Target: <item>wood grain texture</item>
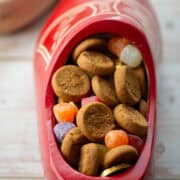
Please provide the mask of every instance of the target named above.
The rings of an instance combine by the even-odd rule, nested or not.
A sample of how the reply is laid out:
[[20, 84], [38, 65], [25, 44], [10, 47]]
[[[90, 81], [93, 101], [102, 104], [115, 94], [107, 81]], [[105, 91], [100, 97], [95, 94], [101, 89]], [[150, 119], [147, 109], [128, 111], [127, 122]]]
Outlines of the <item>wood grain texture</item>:
[[1, 126], [0, 135], [0, 179], [36, 179], [43, 178], [43, 174], [42, 167], [40, 161], [40, 156], [38, 148], [38, 141], [36, 121], [35, 107], [34, 100], [33, 77], [33, 70], [32, 65], [33, 55], [33, 51], [36, 39], [42, 22], [33, 27], [17, 34], [9, 36], [0, 37], [0, 106], [0, 122]]
[[158, 17], [161, 27], [163, 39], [164, 47], [164, 61], [168, 62], [172, 62], [172, 63], [176, 62], [180, 62], [179, 60], [179, 56], [176, 54], [180, 54], [180, 39], [179, 35], [180, 29], [180, 21], [179, 23], [180, 15], [180, 1], [178, 0], [151, 0], [157, 13]]
[[[0, 133], [0, 179], [3, 180], [24, 180], [28, 179], [37, 180], [44, 179], [39, 155], [37, 131], [33, 87], [33, 70], [32, 66], [34, 45], [44, 20], [28, 29], [16, 34], [9, 36], [0, 37], [0, 122], [1, 126]], [[160, 21], [164, 44], [164, 59], [163, 63], [160, 67], [158, 77], [158, 89], [159, 95], [158, 104], [157, 135], [153, 159], [151, 164], [144, 179], [153, 180], [180, 179], [180, 155], [179, 151], [180, 147], [180, 143], [179, 139], [180, 133], [179, 126], [180, 128], [180, 97], [179, 93], [180, 85], [180, 63], [179, 59], [180, 53], [180, 39], [179, 35], [180, 29], [180, 1], [176, 0], [152, 0]]]

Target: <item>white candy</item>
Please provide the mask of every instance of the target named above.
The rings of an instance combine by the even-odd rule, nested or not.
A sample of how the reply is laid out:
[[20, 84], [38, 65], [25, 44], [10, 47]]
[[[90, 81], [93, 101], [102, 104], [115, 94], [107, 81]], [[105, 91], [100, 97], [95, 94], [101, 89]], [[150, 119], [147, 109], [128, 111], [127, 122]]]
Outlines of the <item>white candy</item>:
[[127, 45], [122, 51], [120, 55], [120, 60], [124, 63], [134, 68], [139, 66], [141, 63], [143, 58], [141, 52], [140, 53], [139, 49], [132, 45]]

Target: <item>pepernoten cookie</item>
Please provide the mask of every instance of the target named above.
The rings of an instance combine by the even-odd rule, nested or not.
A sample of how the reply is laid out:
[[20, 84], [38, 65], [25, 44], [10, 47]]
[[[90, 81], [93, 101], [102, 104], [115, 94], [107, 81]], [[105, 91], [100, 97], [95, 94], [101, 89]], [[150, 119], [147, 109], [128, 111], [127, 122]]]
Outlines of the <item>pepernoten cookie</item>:
[[74, 50], [72, 55], [74, 60], [76, 61], [79, 56], [83, 51], [88, 50], [100, 50], [105, 49], [107, 45], [105, 40], [104, 39], [96, 38], [90, 38], [86, 39], [80, 43], [80, 44], [76, 46]]
[[88, 93], [90, 89], [90, 81], [87, 74], [80, 68], [76, 66], [72, 65], [65, 65], [58, 69], [53, 76], [52, 81], [52, 85], [53, 89], [57, 96], [63, 100], [64, 101], [74, 101], [79, 100], [79, 99], [87, 94], [89, 94]]
[[147, 94], [146, 81], [145, 70], [144, 65], [143, 67], [142, 65], [138, 67], [133, 69], [133, 70], [138, 78], [140, 83], [141, 90], [142, 94], [142, 97], [146, 98]]
[[108, 79], [103, 78], [99, 76], [94, 76], [92, 79], [92, 87], [93, 91], [98, 98], [107, 105], [112, 106], [114, 106], [118, 104], [118, 99], [117, 99], [113, 85]]
[[107, 75], [111, 74], [114, 70], [115, 69], [114, 62], [107, 56], [99, 52], [91, 51], [85, 51], [83, 52], [82, 52], [77, 60], [77, 64], [85, 71], [92, 74], [99, 75]]
[[137, 104], [140, 100], [141, 96], [141, 90], [139, 80], [135, 74], [134, 73], [132, 69], [127, 66], [119, 66], [116, 70], [114, 74], [114, 80], [115, 88], [117, 96], [121, 103], [127, 104], [129, 105], [133, 105]]
[[114, 122], [113, 115], [110, 108], [104, 104], [102, 103], [96, 102], [92, 102], [94, 103], [89, 103], [81, 107], [82, 108], [78, 111], [76, 121], [77, 119], [77, 124], [83, 134], [90, 140], [94, 142], [99, 142], [103, 141], [105, 136], [108, 131], [112, 130], [115, 126]]
[[79, 165], [79, 171], [84, 174], [92, 176], [94, 176], [98, 175], [100, 167], [102, 166], [102, 163], [104, 160], [105, 153], [107, 152], [107, 148], [103, 145], [102, 144], [88, 143], [90, 144], [83, 145], [81, 148], [80, 160]]
[[142, 98], [139, 104], [139, 112], [143, 114], [144, 117], [148, 116], [147, 115], [147, 107], [148, 109], [147, 102], [144, 100]]
[[75, 127], [76, 128], [71, 129], [66, 135], [62, 143], [61, 147], [61, 151], [64, 157], [71, 165], [76, 166], [77, 166], [79, 161], [80, 153], [81, 146], [87, 143], [88, 143], [88, 139], [82, 134], [79, 128]]
[[104, 168], [109, 168], [109, 167], [123, 163], [131, 164], [135, 162], [138, 158], [138, 154], [137, 150], [133, 147], [129, 145], [121, 145], [123, 146], [119, 146], [115, 148], [109, 150], [106, 154], [104, 158]]
[[138, 136], [140, 136], [142, 137], [146, 135], [148, 124], [146, 120], [142, 114], [136, 110], [131, 107], [128, 106], [124, 104], [119, 104], [121, 105], [116, 106], [114, 110], [114, 116], [117, 123], [123, 128], [129, 132]]

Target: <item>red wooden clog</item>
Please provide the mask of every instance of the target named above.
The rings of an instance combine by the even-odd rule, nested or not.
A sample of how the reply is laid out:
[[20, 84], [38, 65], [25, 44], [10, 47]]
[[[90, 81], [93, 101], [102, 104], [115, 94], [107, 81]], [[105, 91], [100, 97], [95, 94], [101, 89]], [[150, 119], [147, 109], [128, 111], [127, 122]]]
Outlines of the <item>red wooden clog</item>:
[[[156, 17], [152, 8], [148, 0], [61, 0], [59, 4], [54, 11], [45, 25], [38, 40], [35, 55], [34, 65], [36, 94], [38, 118], [39, 135], [42, 159], [44, 166], [45, 177], [50, 180], [104, 180], [132, 180], [141, 179], [144, 175], [152, 155], [153, 144], [154, 142], [156, 122], [156, 76], [155, 72], [158, 63], [161, 59], [161, 43], [160, 32]], [[96, 34], [100, 32], [117, 34], [126, 38], [135, 43], [136, 45], [141, 51], [143, 55], [148, 77], [148, 97], [149, 101], [148, 118], [148, 130], [146, 140], [144, 144], [139, 158], [136, 164], [131, 168], [121, 173], [106, 178], [86, 176], [71, 168], [69, 164], [64, 160], [60, 152], [53, 133], [53, 129], [55, 121], [52, 113], [52, 109], [54, 102], [54, 96], [51, 85], [52, 74], [61, 66], [62, 66], [74, 47], [83, 39], [90, 35]]]

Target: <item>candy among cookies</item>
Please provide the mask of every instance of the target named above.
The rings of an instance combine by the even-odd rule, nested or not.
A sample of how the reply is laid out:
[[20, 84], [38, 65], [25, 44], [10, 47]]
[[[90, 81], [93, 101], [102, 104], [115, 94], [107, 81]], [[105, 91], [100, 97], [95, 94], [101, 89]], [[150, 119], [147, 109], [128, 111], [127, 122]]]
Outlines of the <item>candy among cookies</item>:
[[96, 96], [88, 96], [90, 97], [85, 97], [81, 99], [81, 106], [83, 106], [89, 103], [96, 102], [101, 102], [101, 100]]
[[65, 136], [71, 129], [75, 127], [75, 124], [67, 122], [62, 122], [57, 124], [56, 124], [54, 128], [54, 132], [57, 140], [59, 143], [63, 143], [62, 142]]
[[123, 130], [112, 130], [108, 132], [105, 137], [105, 140], [104, 140], [107, 147], [108, 148], [110, 149], [113, 148], [123, 145], [128, 145], [129, 141], [129, 138], [127, 133]]
[[129, 44], [129, 40], [125, 38], [122, 38], [117, 36], [115, 37], [110, 38], [110, 40], [108, 42], [108, 50], [113, 54], [118, 57], [119, 57], [122, 51], [125, 47], [125, 46]]
[[61, 102], [59, 103], [55, 105], [54, 104], [53, 110], [55, 117], [58, 122], [73, 122], [75, 119], [76, 115], [78, 111], [78, 109], [74, 103], [70, 102], [70, 103]]

